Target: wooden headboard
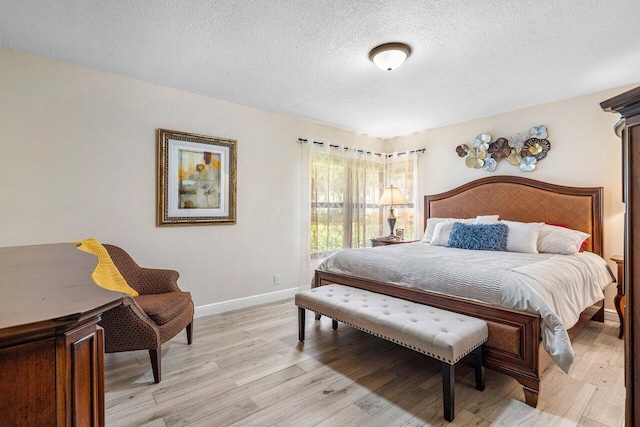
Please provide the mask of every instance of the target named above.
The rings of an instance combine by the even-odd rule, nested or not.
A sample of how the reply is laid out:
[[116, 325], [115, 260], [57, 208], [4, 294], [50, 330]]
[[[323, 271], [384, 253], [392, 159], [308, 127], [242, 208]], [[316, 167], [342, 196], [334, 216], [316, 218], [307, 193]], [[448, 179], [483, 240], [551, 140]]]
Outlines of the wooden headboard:
[[588, 233], [592, 236], [589, 240], [587, 250], [602, 256], [603, 252], [603, 187], [571, 187], [556, 185], [517, 176], [492, 176], [473, 181], [449, 191], [440, 194], [424, 196], [424, 214], [425, 228], [427, 219], [433, 217], [471, 218], [480, 215], [500, 215], [500, 219], [525, 222], [563, 223], [574, 229]]

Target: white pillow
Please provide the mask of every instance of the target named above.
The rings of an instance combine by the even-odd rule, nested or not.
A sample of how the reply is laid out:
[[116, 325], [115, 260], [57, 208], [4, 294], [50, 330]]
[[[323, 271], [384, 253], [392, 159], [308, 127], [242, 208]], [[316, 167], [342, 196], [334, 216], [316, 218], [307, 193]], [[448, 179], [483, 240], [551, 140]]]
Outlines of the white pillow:
[[495, 224], [499, 223], [499, 215], [486, 215], [482, 216], [477, 216], [474, 221], [473, 223], [476, 224]]
[[539, 233], [545, 223], [526, 223], [502, 220], [502, 223], [508, 226], [507, 243], [507, 251], [511, 252], [534, 253], [538, 253], [537, 245]]
[[538, 251], [542, 253], [549, 253], [567, 255], [574, 255], [578, 253], [582, 243], [591, 235], [579, 231], [557, 226], [553, 226], [545, 224], [540, 231], [537, 244]]
[[475, 218], [466, 219], [454, 218], [430, 218], [427, 220], [427, 224], [424, 235], [422, 241], [424, 243], [431, 243], [434, 235], [436, 225], [439, 223], [444, 222], [448, 223], [461, 222], [465, 224], [491, 224], [498, 223], [499, 215], [490, 215], [486, 216], [478, 216]]
[[441, 221], [436, 224], [434, 232], [430, 244], [433, 246], [447, 246], [449, 238], [454, 222], [459, 222], [457, 221], [450, 222], [446, 221]]
[[474, 221], [474, 219], [468, 219], [446, 218], [428, 218], [427, 221], [427, 225], [425, 231], [425, 233], [423, 237], [422, 242], [427, 243], [431, 243], [432, 239], [434, 235], [435, 229], [438, 223], [451, 223], [456, 222], [471, 223], [468, 221]]

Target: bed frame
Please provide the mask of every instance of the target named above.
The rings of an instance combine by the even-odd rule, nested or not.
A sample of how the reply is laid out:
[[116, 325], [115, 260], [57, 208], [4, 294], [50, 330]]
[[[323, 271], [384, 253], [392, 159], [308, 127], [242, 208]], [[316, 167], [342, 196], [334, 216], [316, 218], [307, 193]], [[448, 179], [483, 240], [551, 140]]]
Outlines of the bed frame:
[[[424, 221], [432, 217], [470, 218], [479, 215], [500, 215], [500, 219], [525, 222], [562, 223], [591, 235], [587, 250], [603, 256], [603, 187], [583, 188], [561, 186], [515, 176], [493, 176], [476, 180], [444, 193], [424, 197]], [[335, 283], [364, 289], [483, 319], [488, 323], [490, 337], [485, 345], [485, 366], [513, 377], [523, 386], [526, 404], [536, 408], [540, 389], [540, 375], [551, 359], [542, 348], [540, 341], [540, 317], [535, 314], [501, 307], [493, 305], [386, 283], [316, 270], [313, 287]], [[582, 313], [581, 320], [568, 332], [572, 338], [590, 319], [604, 322], [604, 302], [598, 309], [591, 308]]]

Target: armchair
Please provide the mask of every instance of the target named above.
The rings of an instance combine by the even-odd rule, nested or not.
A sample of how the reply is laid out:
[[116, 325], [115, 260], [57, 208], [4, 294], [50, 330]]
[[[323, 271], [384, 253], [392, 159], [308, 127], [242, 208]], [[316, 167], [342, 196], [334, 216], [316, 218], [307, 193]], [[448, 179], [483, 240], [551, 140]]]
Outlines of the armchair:
[[161, 382], [161, 345], [173, 337], [184, 328], [186, 328], [188, 345], [192, 344], [194, 307], [190, 293], [181, 291], [177, 286], [178, 272], [171, 270], [141, 268], [124, 250], [116, 246], [103, 244], [119, 271], [131, 288], [135, 289], [140, 295], [136, 297], [125, 295], [122, 304], [103, 313], [99, 326], [103, 327], [105, 334], [105, 352], [108, 353], [148, 349], [155, 382]]

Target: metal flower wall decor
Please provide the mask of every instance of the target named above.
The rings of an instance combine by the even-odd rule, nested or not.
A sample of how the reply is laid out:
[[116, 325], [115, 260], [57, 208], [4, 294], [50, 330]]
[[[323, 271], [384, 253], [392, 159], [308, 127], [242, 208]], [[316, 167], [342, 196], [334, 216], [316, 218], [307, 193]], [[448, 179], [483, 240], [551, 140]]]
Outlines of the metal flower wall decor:
[[477, 134], [472, 149], [466, 144], [462, 144], [455, 148], [459, 157], [464, 157], [466, 166], [470, 168], [482, 169], [494, 173], [500, 160], [504, 159], [510, 164], [518, 167], [524, 172], [529, 172], [535, 170], [538, 162], [544, 159], [551, 148], [551, 142], [546, 139], [548, 134], [546, 126], [540, 125], [529, 129], [529, 136], [519, 133], [515, 134], [509, 139], [501, 137], [493, 141], [490, 134]]

